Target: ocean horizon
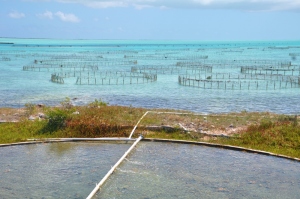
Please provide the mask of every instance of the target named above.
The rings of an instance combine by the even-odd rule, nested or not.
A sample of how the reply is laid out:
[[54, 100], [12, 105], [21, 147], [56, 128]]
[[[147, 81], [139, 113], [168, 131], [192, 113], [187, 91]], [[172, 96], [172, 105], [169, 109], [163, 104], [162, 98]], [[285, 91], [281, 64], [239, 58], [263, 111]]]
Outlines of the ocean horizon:
[[102, 100], [112, 105], [128, 106], [148, 108], [163, 108], [192, 111], [199, 113], [222, 113], [248, 111], [253, 112], [270, 112], [282, 114], [299, 114], [300, 110], [300, 41], [216, 41], [152, 40], [85, 40], [6, 38], [0, 38], [0, 107], [10, 107], [17, 108], [24, 107], [27, 103], [55, 106], [69, 97], [74, 105], [85, 105], [95, 100]]

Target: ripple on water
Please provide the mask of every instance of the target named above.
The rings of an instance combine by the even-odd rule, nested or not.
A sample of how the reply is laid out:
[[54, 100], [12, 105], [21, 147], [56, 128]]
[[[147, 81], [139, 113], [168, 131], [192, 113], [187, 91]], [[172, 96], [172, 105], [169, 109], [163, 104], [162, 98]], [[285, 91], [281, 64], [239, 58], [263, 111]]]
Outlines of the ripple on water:
[[130, 144], [89, 143], [54, 143], [50, 144], [39, 144], [8, 147], [0, 147], [0, 157], [1, 161], [0, 168], [0, 198], [85, 198], [93, 189], [98, 182], [124, 153], [130, 146]]
[[[129, 161], [136, 161], [145, 163], [140, 165], [122, 164], [120, 168], [107, 182], [98, 194], [98, 198], [279, 198], [297, 198], [299, 193], [300, 177], [300, 163], [279, 158], [223, 149], [181, 144], [151, 143], [140, 143], [138, 149], [130, 155]], [[120, 172], [124, 170], [133, 172]]]

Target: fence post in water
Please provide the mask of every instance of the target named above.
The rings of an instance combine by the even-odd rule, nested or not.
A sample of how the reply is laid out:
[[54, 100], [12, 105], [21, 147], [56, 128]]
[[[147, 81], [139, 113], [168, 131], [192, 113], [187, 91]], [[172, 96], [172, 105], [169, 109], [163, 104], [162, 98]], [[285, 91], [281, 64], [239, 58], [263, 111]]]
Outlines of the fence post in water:
[[281, 89], [281, 82], [280, 80], [279, 88]]

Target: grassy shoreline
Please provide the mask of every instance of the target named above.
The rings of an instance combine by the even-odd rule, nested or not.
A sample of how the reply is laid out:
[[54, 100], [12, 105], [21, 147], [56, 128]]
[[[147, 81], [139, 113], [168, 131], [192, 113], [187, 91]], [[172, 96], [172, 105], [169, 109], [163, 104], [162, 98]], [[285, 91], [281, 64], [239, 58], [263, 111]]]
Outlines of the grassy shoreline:
[[161, 109], [151, 110], [142, 108], [138, 108], [119, 106], [109, 106], [104, 102], [95, 100], [95, 101], [86, 106], [81, 106], [77, 107], [71, 106], [67, 102], [63, 102], [61, 107], [48, 107], [29, 104], [22, 109], [0, 108], [0, 120], [12, 121], [16, 120], [19, 122], [8, 122], [0, 124], [0, 144], [8, 143], [21, 142], [31, 138], [96, 137], [128, 137], [133, 128], [143, 115], [148, 111], [148, 113], [139, 124], [134, 134], [134, 137], [142, 133], [146, 138], [154, 138], [197, 141], [230, 145], [260, 150], [293, 157], [300, 158], [300, 130], [297, 116], [281, 115], [264, 112], [245, 112], [222, 114], [210, 114], [206, 115], [185, 111], [181, 111]]

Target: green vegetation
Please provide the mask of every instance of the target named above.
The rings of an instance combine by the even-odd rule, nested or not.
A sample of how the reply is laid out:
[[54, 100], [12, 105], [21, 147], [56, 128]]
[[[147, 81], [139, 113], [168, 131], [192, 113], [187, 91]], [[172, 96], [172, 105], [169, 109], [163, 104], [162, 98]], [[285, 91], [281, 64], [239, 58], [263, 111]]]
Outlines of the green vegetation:
[[[271, 152], [300, 158], [300, 130], [297, 116], [279, 115], [268, 113], [249, 113], [245, 111], [238, 113], [211, 115], [199, 115], [188, 112], [181, 112], [184, 114], [164, 113], [161, 112], [176, 112], [173, 110], [158, 110], [160, 113], [149, 112], [146, 117], [142, 120], [135, 132], [134, 136], [142, 134], [147, 138], [158, 138], [209, 142], [222, 144], [239, 146]], [[20, 115], [18, 122], [8, 123], [0, 123], [0, 143], [9, 143], [25, 141], [31, 138], [48, 138], [71, 137], [128, 137], [134, 126], [147, 110], [142, 108], [111, 106], [101, 100], [96, 100], [86, 106], [75, 107], [71, 103], [70, 99], [66, 98], [59, 107], [43, 107], [27, 104], [23, 110], [16, 110], [5, 108], [0, 109], [0, 115]], [[29, 115], [40, 114], [40, 112], [44, 113], [46, 117], [38, 118], [32, 122], [27, 119]], [[214, 136], [222, 134], [230, 135], [230, 137]]]
[[256, 149], [271, 152], [277, 154], [281, 154], [289, 156], [294, 157], [300, 158], [300, 129], [298, 125], [295, 125], [295, 120], [291, 121], [279, 121], [275, 122], [269, 121], [263, 121], [258, 125], [250, 125], [246, 131], [231, 138], [220, 138], [215, 140], [211, 140], [212, 142], [237, 146], [241, 146], [247, 148]]
[[95, 99], [93, 103], [92, 101], [89, 105], [90, 107], [99, 108], [102, 106], [106, 106], [109, 104], [105, 102], [100, 99], [100, 100]]
[[58, 108], [54, 108], [47, 111], [47, 119], [48, 121], [39, 132], [43, 134], [46, 133], [50, 133], [50, 134], [64, 128], [66, 125], [66, 121], [71, 118], [72, 109], [64, 109]]
[[35, 122], [23, 120], [24, 121], [13, 123], [6, 123], [0, 124], [0, 143], [11, 143], [25, 141], [29, 138], [46, 138], [53, 137], [56, 135], [55, 134], [59, 134], [58, 132], [52, 135], [48, 134], [41, 134], [39, 133], [42, 128], [48, 123], [44, 121], [40, 122]]
[[34, 113], [35, 109], [35, 105], [31, 103], [27, 103], [25, 104], [26, 110], [26, 115], [29, 116]]

